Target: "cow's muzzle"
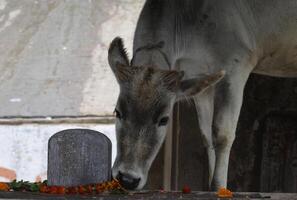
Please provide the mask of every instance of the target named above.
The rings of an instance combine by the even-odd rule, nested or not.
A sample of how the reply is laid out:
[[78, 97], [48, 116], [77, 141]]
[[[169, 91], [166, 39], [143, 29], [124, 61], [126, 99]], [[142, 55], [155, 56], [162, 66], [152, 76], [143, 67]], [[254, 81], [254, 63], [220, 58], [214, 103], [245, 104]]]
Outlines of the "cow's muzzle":
[[129, 190], [133, 190], [137, 188], [141, 179], [142, 178], [136, 178], [129, 174], [123, 173], [119, 171], [117, 177], [116, 177], [117, 179], [124, 188]]

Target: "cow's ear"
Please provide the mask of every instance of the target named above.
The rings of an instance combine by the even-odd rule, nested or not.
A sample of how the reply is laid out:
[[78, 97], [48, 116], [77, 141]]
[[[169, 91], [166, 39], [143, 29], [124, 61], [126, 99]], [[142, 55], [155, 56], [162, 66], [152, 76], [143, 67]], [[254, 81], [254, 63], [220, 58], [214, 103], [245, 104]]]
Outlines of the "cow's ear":
[[129, 64], [129, 59], [125, 47], [124, 49], [124, 44], [122, 39], [120, 37], [116, 37], [111, 43], [108, 52], [108, 58], [109, 64], [116, 77], [118, 81], [124, 81], [129, 79], [131, 74]]
[[220, 81], [225, 75], [225, 71], [223, 70], [216, 73], [209, 75], [206, 76], [202, 78], [197, 78], [181, 81], [179, 87], [178, 96], [179, 98], [197, 95], [197, 94], [201, 93], [211, 86], [214, 85]]
[[161, 72], [161, 74], [160, 79], [162, 83], [165, 88], [174, 93], [178, 91], [181, 80], [184, 75], [184, 72], [182, 71], [177, 71], [171, 70], [173, 71], [167, 71]]

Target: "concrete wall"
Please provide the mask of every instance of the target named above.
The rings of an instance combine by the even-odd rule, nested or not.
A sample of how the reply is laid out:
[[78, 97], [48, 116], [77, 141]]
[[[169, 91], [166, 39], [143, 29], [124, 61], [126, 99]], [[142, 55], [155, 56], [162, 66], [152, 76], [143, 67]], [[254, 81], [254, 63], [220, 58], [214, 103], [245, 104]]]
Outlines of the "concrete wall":
[[27, 0], [23, 1], [17, 0], [0, 0], [0, 111], [0, 116], [31, 116], [74, 115], [111, 115], [113, 111], [118, 92], [118, 87], [107, 62], [107, 48], [112, 39], [116, 36], [120, 36], [125, 39], [128, 50], [131, 51], [134, 28], [144, 0]]

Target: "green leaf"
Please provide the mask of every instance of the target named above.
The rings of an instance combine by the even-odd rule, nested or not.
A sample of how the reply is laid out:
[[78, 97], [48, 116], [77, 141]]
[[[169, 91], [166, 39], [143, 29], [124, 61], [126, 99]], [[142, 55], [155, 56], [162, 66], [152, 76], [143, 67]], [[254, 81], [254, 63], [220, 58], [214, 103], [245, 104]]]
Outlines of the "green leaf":
[[34, 183], [30, 185], [30, 191], [33, 192], [38, 192], [39, 190], [39, 185], [35, 183]]
[[23, 184], [23, 180], [19, 181], [13, 180], [15, 181], [11, 182], [10, 186], [13, 190], [18, 191], [20, 191], [22, 188]]

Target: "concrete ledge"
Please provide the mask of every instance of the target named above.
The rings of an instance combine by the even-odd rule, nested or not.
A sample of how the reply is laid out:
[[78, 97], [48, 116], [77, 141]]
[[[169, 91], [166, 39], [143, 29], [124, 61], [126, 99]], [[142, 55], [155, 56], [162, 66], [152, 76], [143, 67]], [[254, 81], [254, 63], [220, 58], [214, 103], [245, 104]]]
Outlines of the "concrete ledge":
[[116, 121], [114, 116], [101, 116], [87, 115], [85, 116], [41, 116], [33, 117], [19, 116], [15, 116], [1, 117], [0, 120], [0, 125], [12, 125], [31, 124], [69, 124], [73, 123], [90, 124], [112, 124]]
[[[12, 199], [27, 200], [39, 199], [42, 200], [66, 200], [70, 199], [79, 200], [86, 200], [90, 199], [94, 200], [98, 199], [99, 200], [124, 200], [128, 199], [139, 200], [145, 199], [152, 200], [156, 200], [160, 199], [165, 200], [190, 200], [194, 199], [203, 200], [215, 200], [219, 199], [214, 192], [196, 192], [196, 191], [189, 194], [183, 194], [179, 192], [162, 193], [158, 192], [146, 192], [132, 193], [128, 195], [119, 195], [115, 194], [111, 195], [110, 194], [94, 195], [55, 195], [35, 193], [21, 192], [0, 192], [0, 200]], [[233, 200], [240, 199], [250, 199], [255, 200], [260, 199], [283, 200], [297, 200], [297, 194], [287, 193], [235, 193]], [[223, 199], [230, 199], [228, 198], [220, 198]]]

